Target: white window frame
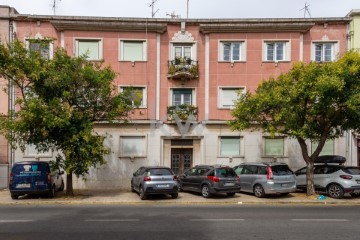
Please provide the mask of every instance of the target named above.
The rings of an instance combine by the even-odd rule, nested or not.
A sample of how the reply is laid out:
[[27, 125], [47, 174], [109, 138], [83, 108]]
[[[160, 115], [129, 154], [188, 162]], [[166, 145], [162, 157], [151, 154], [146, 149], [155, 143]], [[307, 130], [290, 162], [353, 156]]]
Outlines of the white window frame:
[[36, 150], [34, 145], [30, 144], [29, 144], [27, 145], [26, 145], [24, 157], [27, 158], [49, 158], [53, 157], [53, 152], [51, 150], [44, 152], [39, 152]]
[[[339, 53], [339, 42], [337, 41], [312, 41], [311, 46], [311, 60], [317, 62], [328, 62], [335, 61], [337, 56]], [[331, 60], [329, 61], [324, 61], [324, 48], [325, 44], [331, 44]], [[316, 45], [320, 45], [318, 44], [322, 45], [322, 54], [321, 59], [320, 61], [316, 61]]]
[[191, 91], [192, 95], [191, 96], [192, 100], [191, 98], [191, 106], [196, 106], [196, 89], [194, 88], [171, 88], [169, 92], [169, 102], [168, 106], [174, 106], [173, 103], [173, 96], [174, 90], [186, 90]]
[[30, 41], [34, 40], [35, 41], [45, 41], [49, 43], [49, 54], [48, 58], [51, 59], [53, 59], [53, 49], [54, 49], [53, 45], [53, 41], [51, 40], [38, 37], [39, 38], [25, 38], [25, 46], [27, 50], [30, 50]]
[[[223, 99], [224, 95], [224, 90], [236, 90], [241, 92], [244, 93], [246, 92], [245, 87], [239, 86], [220, 86], [218, 89], [218, 108], [223, 109], [230, 109], [234, 108], [235, 105], [234, 104], [230, 105], [224, 105]], [[235, 100], [238, 98], [234, 99]]]
[[[120, 48], [119, 49], [119, 61], [123, 61], [138, 62], [147, 61], [147, 40], [143, 39], [119, 39]], [[128, 59], [124, 59], [124, 43], [127, 43], [125, 42], [142, 43], [143, 45], [142, 59], [136, 59], [132, 60]]]
[[[287, 155], [287, 138], [283, 136], [278, 136], [272, 137], [268, 136], [264, 136], [263, 139], [263, 156], [266, 157], [286, 157]], [[282, 154], [268, 154], [266, 151], [266, 141], [269, 140], [280, 140], [278, 139], [282, 140], [283, 144]]]
[[[122, 158], [142, 158], [147, 157], [147, 136], [145, 135], [120, 135], [119, 140], [119, 157]], [[141, 140], [142, 138], [142, 144], [133, 145], [135, 146], [135, 148], [140, 147], [142, 147], [142, 152], [139, 154], [129, 154], [124, 152], [124, 139], [137, 139]]]
[[75, 38], [75, 48], [74, 46], [75, 52], [75, 56], [78, 57], [83, 54], [80, 54], [79, 51], [79, 42], [98, 42], [99, 49], [98, 50], [98, 59], [93, 59], [88, 57], [87, 60], [92, 61], [98, 61], [103, 59], [103, 39], [101, 38]]
[[[142, 85], [137, 85], [133, 86], [127, 85], [120, 85], [122, 86], [118, 86], [118, 88], [119, 92], [123, 92], [125, 88], [131, 88], [138, 89], [142, 89], [142, 104], [138, 106], [135, 107], [140, 108], [147, 108], [147, 87]], [[133, 105], [134, 106], [135, 106], [134, 102]]]
[[[221, 62], [245, 62], [246, 60], [246, 41], [244, 40], [220, 40], [219, 43], [219, 57], [218, 61]], [[230, 55], [230, 59], [228, 60], [224, 60], [224, 45], [226, 44], [230, 44], [231, 46]], [[233, 57], [233, 48], [234, 44], [240, 44], [239, 53], [239, 60], [234, 60]]]
[[[226, 157], [230, 158], [235, 157], [241, 157], [243, 154], [244, 145], [243, 142], [243, 137], [238, 135], [237, 136], [231, 135], [223, 135], [218, 137], [218, 157]], [[239, 142], [239, 150], [238, 154], [230, 155], [223, 155], [222, 152], [222, 140], [226, 138], [231, 139], [237, 139]]]
[[169, 58], [170, 60], [174, 60], [175, 58], [175, 47], [182, 46], [180, 47], [190, 46], [191, 48], [191, 60], [195, 61], [197, 60], [196, 49], [196, 42], [170, 42], [169, 51]]
[[[263, 43], [263, 62], [286, 62], [291, 61], [291, 44], [290, 40], [264, 40]], [[281, 59], [277, 59], [277, 50], [279, 42], [284, 44], [283, 49], [283, 58]], [[268, 60], [268, 45], [270, 44], [274, 44], [273, 57], [272, 59]]]
[[[319, 156], [324, 155], [334, 155], [335, 153], [335, 140], [333, 139], [331, 139], [326, 141], [324, 146], [322, 150], [319, 155]], [[318, 142], [311, 142], [311, 152], [312, 154], [315, 150], [317, 146]], [[328, 147], [332, 148], [332, 152], [326, 152]]]

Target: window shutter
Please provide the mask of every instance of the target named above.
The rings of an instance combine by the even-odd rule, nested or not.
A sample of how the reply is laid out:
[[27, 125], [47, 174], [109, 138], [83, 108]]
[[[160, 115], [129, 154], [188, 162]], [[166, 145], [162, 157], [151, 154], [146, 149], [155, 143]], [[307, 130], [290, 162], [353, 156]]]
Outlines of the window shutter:
[[87, 56], [87, 59], [92, 60], [96, 60], [100, 59], [99, 54], [99, 41], [78, 41], [78, 56], [85, 55]]
[[123, 60], [132, 61], [142, 61], [143, 59], [144, 50], [143, 47], [143, 42], [124, 42], [123, 47]]

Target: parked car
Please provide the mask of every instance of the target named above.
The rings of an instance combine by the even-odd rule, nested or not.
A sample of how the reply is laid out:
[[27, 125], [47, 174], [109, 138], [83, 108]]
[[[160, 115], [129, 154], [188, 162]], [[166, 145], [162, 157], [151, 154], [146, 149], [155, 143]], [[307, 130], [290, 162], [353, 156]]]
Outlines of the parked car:
[[[316, 163], [314, 169], [314, 184], [315, 190], [327, 193], [327, 195], [333, 198], [339, 199], [343, 197], [345, 193], [349, 193], [352, 196], [360, 196], [360, 167], [347, 166], [341, 165], [345, 162], [345, 158], [338, 156], [321, 156], [315, 161]], [[295, 172], [296, 176], [297, 184], [298, 189], [306, 190], [306, 167], [303, 167]]]
[[296, 192], [296, 180], [293, 171], [289, 168], [287, 164], [283, 163], [244, 163], [234, 167], [234, 170], [240, 178], [241, 191], [252, 193], [257, 197], [261, 198], [268, 194], [277, 194], [286, 195], [292, 192]]
[[204, 198], [209, 198], [212, 194], [221, 193], [225, 193], [229, 196], [233, 196], [240, 191], [239, 177], [236, 174], [233, 169], [227, 166], [215, 165], [198, 165], [192, 168], [191, 168], [179, 177], [180, 190], [196, 192], [200, 192]]
[[50, 197], [54, 197], [56, 191], [60, 191], [64, 190], [64, 182], [62, 176], [64, 172], [59, 170], [53, 171], [50, 170], [49, 162], [35, 161], [25, 161], [23, 162], [18, 162], [14, 164], [11, 170], [10, 177], [9, 188], [11, 195], [12, 199], [18, 199], [19, 196], [27, 194], [30, 195], [46, 195]]
[[149, 194], [170, 194], [174, 198], [178, 198], [178, 184], [177, 177], [170, 168], [166, 167], [152, 166], [147, 167], [143, 166], [138, 169], [133, 175], [131, 182], [131, 190], [134, 192], [138, 192], [141, 199], [145, 200]]

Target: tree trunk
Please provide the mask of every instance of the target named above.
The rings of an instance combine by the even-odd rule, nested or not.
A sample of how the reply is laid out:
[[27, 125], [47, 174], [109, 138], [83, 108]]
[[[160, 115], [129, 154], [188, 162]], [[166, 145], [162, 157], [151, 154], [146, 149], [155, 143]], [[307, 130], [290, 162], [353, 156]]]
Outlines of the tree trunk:
[[307, 196], [310, 196], [315, 194], [314, 181], [314, 163], [313, 161], [309, 161], [311, 162], [307, 163], [306, 179], [307, 191]]
[[72, 175], [72, 172], [68, 172], [66, 178], [67, 176], [66, 187], [66, 194], [67, 196], [71, 196], [75, 195], [73, 193]]

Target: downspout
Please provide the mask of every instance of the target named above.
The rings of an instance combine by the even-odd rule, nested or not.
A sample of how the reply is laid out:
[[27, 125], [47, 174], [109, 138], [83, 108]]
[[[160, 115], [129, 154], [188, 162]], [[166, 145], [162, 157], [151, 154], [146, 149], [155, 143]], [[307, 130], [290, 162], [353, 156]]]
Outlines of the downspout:
[[[15, 110], [15, 86], [13, 82], [9, 80], [8, 85], [9, 90], [8, 101], [8, 112], [10, 113], [9, 118], [13, 118], [13, 114]], [[9, 144], [8, 149], [8, 161], [9, 165], [8, 178], [8, 182], [9, 184], [11, 169], [15, 160], [15, 150], [12, 146], [12, 144]], [[16, 36], [15, 35], [15, 21], [9, 19], [9, 43], [13, 42]]]

